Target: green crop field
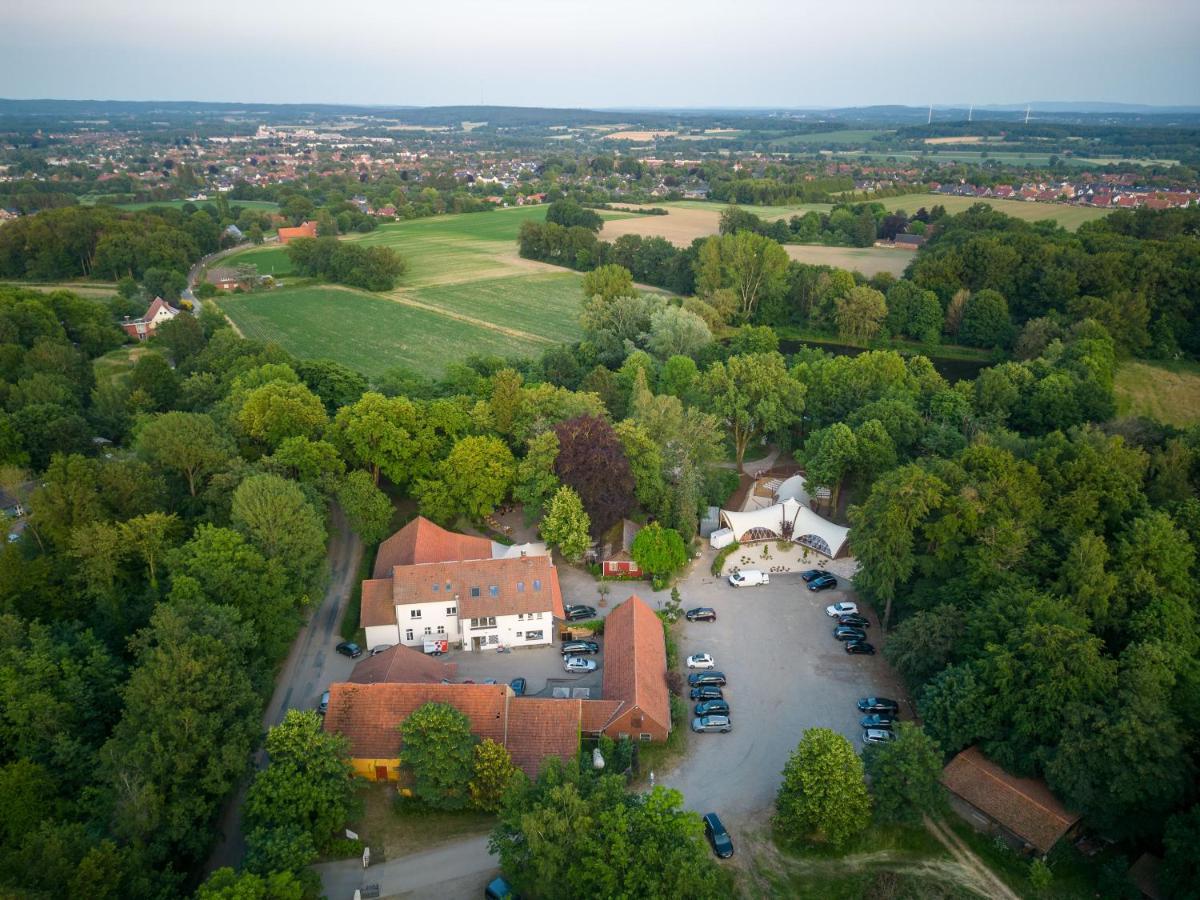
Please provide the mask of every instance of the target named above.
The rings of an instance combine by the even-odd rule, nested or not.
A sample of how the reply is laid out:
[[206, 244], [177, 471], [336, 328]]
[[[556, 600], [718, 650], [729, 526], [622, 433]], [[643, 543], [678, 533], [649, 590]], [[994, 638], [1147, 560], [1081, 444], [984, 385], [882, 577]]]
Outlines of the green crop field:
[[556, 273], [552, 272], [421, 287], [411, 292], [400, 292], [397, 296], [445, 310], [450, 313], [481, 320], [509, 329], [549, 339], [554, 342], [576, 341], [581, 337], [579, 314], [582, 300], [581, 277], [571, 272]]
[[893, 133], [888, 130], [859, 130], [850, 129], [846, 130], [793, 135], [772, 140], [769, 145], [774, 149], [787, 149], [793, 147], [820, 147], [838, 145], [851, 145], [864, 146], [870, 143], [876, 137]]
[[241, 264], [252, 264], [257, 265], [259, 274], [278, 276], [291, 274], [293, 270], [290, 259], [284, 247], [275, 244], [249, 249], [226, 257], [216, 263], [216, 267], [232, 267]]

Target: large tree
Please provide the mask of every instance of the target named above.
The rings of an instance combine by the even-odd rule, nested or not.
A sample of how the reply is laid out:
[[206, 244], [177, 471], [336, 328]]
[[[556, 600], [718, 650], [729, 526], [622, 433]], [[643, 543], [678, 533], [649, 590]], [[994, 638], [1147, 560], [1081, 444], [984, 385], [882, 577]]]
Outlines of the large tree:
[[664, 578], [682, 567], [687, 562], [687, 550], [679, 533], [672, 528], [664, 528], [656, 522], [643, 527], [635, 537], [631, 549], [632, 556], [642, 570], [649, 573], [656, 578]]
[[546, 513], [539, 527], [540, 534], [550, 546], [557, 547], [564, 557], [570, 561], [577, 561], [581, 559], [591, 543], [590, 532], [590, 519], [577, 493], [564, 484], [556, 492], [550, 502]]
[[426, 703], [409, 715], [399, 727], [402, 738], [401, 761], [412, 773], [414, 780], [414, 794], [431, 807], [450, 810], [465, 808], [470, 799], [469, 785], [474, 767], [474, 740], [467, 717], [453, 706], [439, 703]]
[[791, 425], [804, 409], [805, 386], [788, 372], [783, 357], [778, 352], [730, 357], [727, 361], [714, 363], [703, 375], [701, 389], [709, 409], [725, 423], [733, 439], [738, 471], [741, 472], [746, 449], [753, 439]]
[[302, 384], [271, 382], [255, 389], [247, 395], [237, 415], [237, 422], [246, 434], [272, 449], [276, 448], [286, 439], [296, 437], [315, 438], [326, 425], [325, 408], [320, 398]]
[[634, 503], [634, 484], [630, 465], [618, 436], [608, 421], [598, 416], [584, 415], [558, 423], [554, 429], [559, 441], [559, 452], [555, 461], [555, 472], [560, 481], [577, 493], [590, 519], [592, 536], [599, 536], [632, 510]]
[[942, 770], [942, 755], [937, 745], [919, 726], [902, 721], [895, 726], [895, 740], [882, 744], [870, 744], [865, 747], [863, 757], [865, 771], [870, 780], [876, 816], [883, 821], [919, 822], [923, 814], [935, 811], [942, 802], [942, 790], [938, 780]]
[[363, 470], [355, 470], [344, 478], [337, 490], [338, 501], [354, 531], [368, 544], [379, 541], [389, 533], [391, 520], [395, 510], [388, 496], [375, 485], [369, 473]]
[[290, 582], [298, 592], [308, 587], [319, 569], [325, 553], [326, 530], [322, 517], [312, 506], [298, 484], [276, 475], [263, 474], [247, 477], [235, 490], [232, 498], [231, 517], [233, 525], [253, 542], [268, 560], [277, 560], [288, 573]]
[[887, 308], [883, 294], [869, 287], [860, 286], [852, 289], [846, 295], [835, 299], [835, 319], [839, 336], [851, 342], [863, 344], [877, 336], [881, 330], [887, 312]]
[[785, 766], [776, 801], [775, 827], [782, 836], [793, 842], [814, 840], [840, 846], [866, 828], [870, 821], [871, 805], [864, 780], [863, 764], [850, 742], [843, 736], [827, 728], [809, 728]]
[[731, 234], [710, 237], [701, 246], [696, 262], [696, 288], [699, 295], [712, 294], [724, 288], [732, 289], [738, 299], [738, 313], [743, 322], [751, 319], [762, 301], [772, 299], [784, 290], [789, 259], [785, 250], [775, 241], [751, 231], [744, 230]]
[[136, 444], [138, 452], [154, 464], [181, 474], [186, 480], [189, 493], [194, 496], [207, 478], [225, 466], [233, 456], [233, 446], [227, 435], [219, 429], [211, 417], [202, 413], [168, 412], [150, 419], [137, 431]]
[[459, 515], [466, 515], [476, 521], [481, 521], [492, 514], [510, 493], [517, 472], [515, 460], [507, 445], [498, 438], [490, 436], [467, 436], [458, 441], [445, 459], [438, 466], [436, 478], [418, 480], [415, 491], [420, 501], [422, 514], [441, 522], [450, 522]]

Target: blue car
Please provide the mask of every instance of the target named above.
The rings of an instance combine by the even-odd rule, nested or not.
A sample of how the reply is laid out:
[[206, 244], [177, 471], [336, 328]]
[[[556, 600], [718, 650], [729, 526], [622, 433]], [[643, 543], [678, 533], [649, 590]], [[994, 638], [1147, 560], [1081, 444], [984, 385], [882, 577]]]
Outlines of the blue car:
[[525, 677], [516, 677], [509, 683], [516, 696], [521, 696], [525, 695], [527, 683]]

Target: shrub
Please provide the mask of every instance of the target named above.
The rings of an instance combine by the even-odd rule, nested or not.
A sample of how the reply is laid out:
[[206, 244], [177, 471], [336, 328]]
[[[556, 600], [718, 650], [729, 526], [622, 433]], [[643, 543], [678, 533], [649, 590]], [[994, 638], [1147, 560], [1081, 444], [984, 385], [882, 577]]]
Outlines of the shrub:
[[740, 548], [739, 542], [735, 542], [724, 548], [719, 551], [714, 559], [711, 571], [713, 575], [719, 577], [725, 562], [729, 556]]

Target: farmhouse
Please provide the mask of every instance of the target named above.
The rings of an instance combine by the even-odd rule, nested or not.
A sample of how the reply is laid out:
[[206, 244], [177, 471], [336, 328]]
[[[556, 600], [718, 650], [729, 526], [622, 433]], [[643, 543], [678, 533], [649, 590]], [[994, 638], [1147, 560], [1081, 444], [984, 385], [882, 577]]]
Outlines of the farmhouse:
[[120, 326], [126, 333], [140, 341], [143, 341], [154, 335], [158, 326], [178, 315], [181, 312], [160, 298], [156, 297], [142, 317], [131, 321], [127, 316]]
[[554, 619], [564, 616], [557, 570], [541, 544], [507, 547], [481, 538], [449, 532], [420, 517], [381, 544], [373, 576], [362, 584], [361, 620], [365, 630], [368, 649], [385, 644], [421, 645], [427, 638], [443, 639], [471, 651], [500, 646], [533, 646], [549, 644], [554, 637]]
[[303, 222], [300, 226], [292, 227], [280, 227], [278, 231], [279, 244], [286, 245], [292, 240], [299, 238], [315, 238], [317, 235], [317, 222], [312, 220]]
[[226, 291], [233, 291], [242, 285], [236, 268], [218, 267], [208, 271], [205, 276], [205, 280], [219, 290]]
[[581, 736], [596, 737], [603, 733], [615, 739], [626, 737], [642, 741], [666, 740], [670, 730], [670, 708], [666, 677], [665, 640], [661, 621], [640, 598], [633, 596], [611, 611], [606, 624], [603, 700], [517, 697], [509, 685], [448, 683], [455, 667], [399, 645], [357, 664], [349, 682], [332, 684], [324, 725], [325, 731], [341, 733], [349, 739], [351, 761], [357, 774], [371, 781], [399, 781], [403, 780], [400, 726], [411, 713], [426, 703], [445, 703], [465, 714], [474, 737], [491, 739], [507, 747], [515, 764], [532, 777], [550, 755], [566, 760], [578, 753]]
[[983, 755], [978, 747], [971, 747], [956, 755], [942, 772], [941, 781], [951, 794], [952, 804], [962, 817], [977, 827], [996, 833], [1019, 848], [1045, 856], [1057, 842], [1069, 833], [1078, 823], [1080, 816], [1067, 810], [1040, 779], [1019, 778], [1010, 774]]

